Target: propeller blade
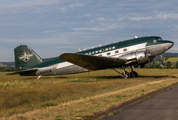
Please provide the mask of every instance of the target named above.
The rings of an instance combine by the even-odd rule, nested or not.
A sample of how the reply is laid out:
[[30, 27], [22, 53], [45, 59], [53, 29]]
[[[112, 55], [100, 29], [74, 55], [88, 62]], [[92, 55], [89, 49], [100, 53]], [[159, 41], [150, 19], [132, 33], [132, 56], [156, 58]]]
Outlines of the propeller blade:
[[154, 58], [152, 58], [154, 68], [155, 70], [155, 62]]
[[162, 58], [163, 58], [161, 53], [160, 57], [161, 56], [161, 60], [164, 60]]
[[150, 59], [149, 58], [148, 60], [150, 67], [151, 65]]
[[148, 53], [150, 53], [148, 48], [147, 50], [146, 48], [146, 54], [149, 64], [149, 66], [151, 66], [151, 62], [149, 56], [150, 56], [152, 55]]

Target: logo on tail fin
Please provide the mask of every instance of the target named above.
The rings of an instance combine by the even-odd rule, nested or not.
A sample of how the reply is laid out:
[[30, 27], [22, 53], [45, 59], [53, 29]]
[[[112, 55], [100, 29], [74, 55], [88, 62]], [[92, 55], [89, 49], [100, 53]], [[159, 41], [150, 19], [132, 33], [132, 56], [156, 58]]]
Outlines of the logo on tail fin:
[[28, 62], [31, 58], [33, 55], [34, 54], [30, 54], [28, 51], [24, 51], [19, 58], [21, 60], [25, 62]]

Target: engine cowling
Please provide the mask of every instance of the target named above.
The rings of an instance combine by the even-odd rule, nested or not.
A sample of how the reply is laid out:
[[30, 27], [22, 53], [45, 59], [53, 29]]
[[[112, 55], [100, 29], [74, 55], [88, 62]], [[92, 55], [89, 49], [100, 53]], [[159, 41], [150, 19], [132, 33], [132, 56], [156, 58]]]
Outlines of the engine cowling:
[[142, 64], [147, 62], [148, 61], [148, 57], [146, 55], [145, 51], [140, 51], [136, 52], [136, 55], [138, 64]]
[[120, 56], [119, 59], [124, 59], [128, 61], [126, 64], [132, 63], [133, 62], [137, 62], [137, 64], [142, 64], [147, 62], [148, 61], [148, 57], [146, 55], [145, 51], [138, 51], [130, 53]]

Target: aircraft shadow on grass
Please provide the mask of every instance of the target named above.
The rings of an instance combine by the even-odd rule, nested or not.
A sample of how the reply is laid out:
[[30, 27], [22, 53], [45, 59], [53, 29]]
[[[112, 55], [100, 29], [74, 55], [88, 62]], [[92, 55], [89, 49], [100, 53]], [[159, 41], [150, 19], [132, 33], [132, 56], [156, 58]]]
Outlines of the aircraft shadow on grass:
[[[88, 81], [92, 81], [92, 79], [96, 79], [97, 82], [99, 78], [100, 79], [106, 80], [115, 79], [117, 80], [118, 79], [122, 80], [121, 79], [123, 80], [124, 79], [120, 76], [89, 76], [75, 77], [59, 76], [52, 76], [54, 77], [47, 76], [43, 76], [43, 78], [41, 79], [46, 80], [54, 80], [58, 79], [56, 80], [65, 79], [72, 79], [70, 78], [75, 79], [69, 82], [83, 82], [81, 81], [85, 82]], [[138, 79], [142, 78], [146, 79], [144, 78], [150, 78], [154, 79], [159, 78], [178, 78], [178, 77], [174, 76], [169, 76], [167, 75], [163, 76], [157, 75], [159, 76], [146, 76], [140, 75]], [[37, 78], [34, 77], [29, 77], [31, 78], [27, 77], [22, 77], [22, 80], [33, 80]], [[132, 78], [130, 80], [134, 79], [136, 78]], [[94, 80], [93, 82], [95, 82]]]
[[[174, 78], [178, 78], [178, 77], [174, 76], [169, 76], [167, 75], [163, 76], [159, 75], [155, 76], [147, 76], [139, 75], [139, 78], [168, 78], [166, 77]], [[122, 77], [120, 76], [96, 76], [93, 78], [104, 79], [122, 79]]]

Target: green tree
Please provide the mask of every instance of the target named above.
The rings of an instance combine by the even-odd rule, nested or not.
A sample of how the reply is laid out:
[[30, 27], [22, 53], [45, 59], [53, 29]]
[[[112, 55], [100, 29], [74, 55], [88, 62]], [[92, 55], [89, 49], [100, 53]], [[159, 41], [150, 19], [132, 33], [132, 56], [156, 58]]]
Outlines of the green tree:
[[168, 69], [171, 68], [172, 65], [170, 61], [168, 61], [166, 66], [167, 66]]
[[177, 69], [178, 67], [178, 62], [177, 60], [176, 67]]

